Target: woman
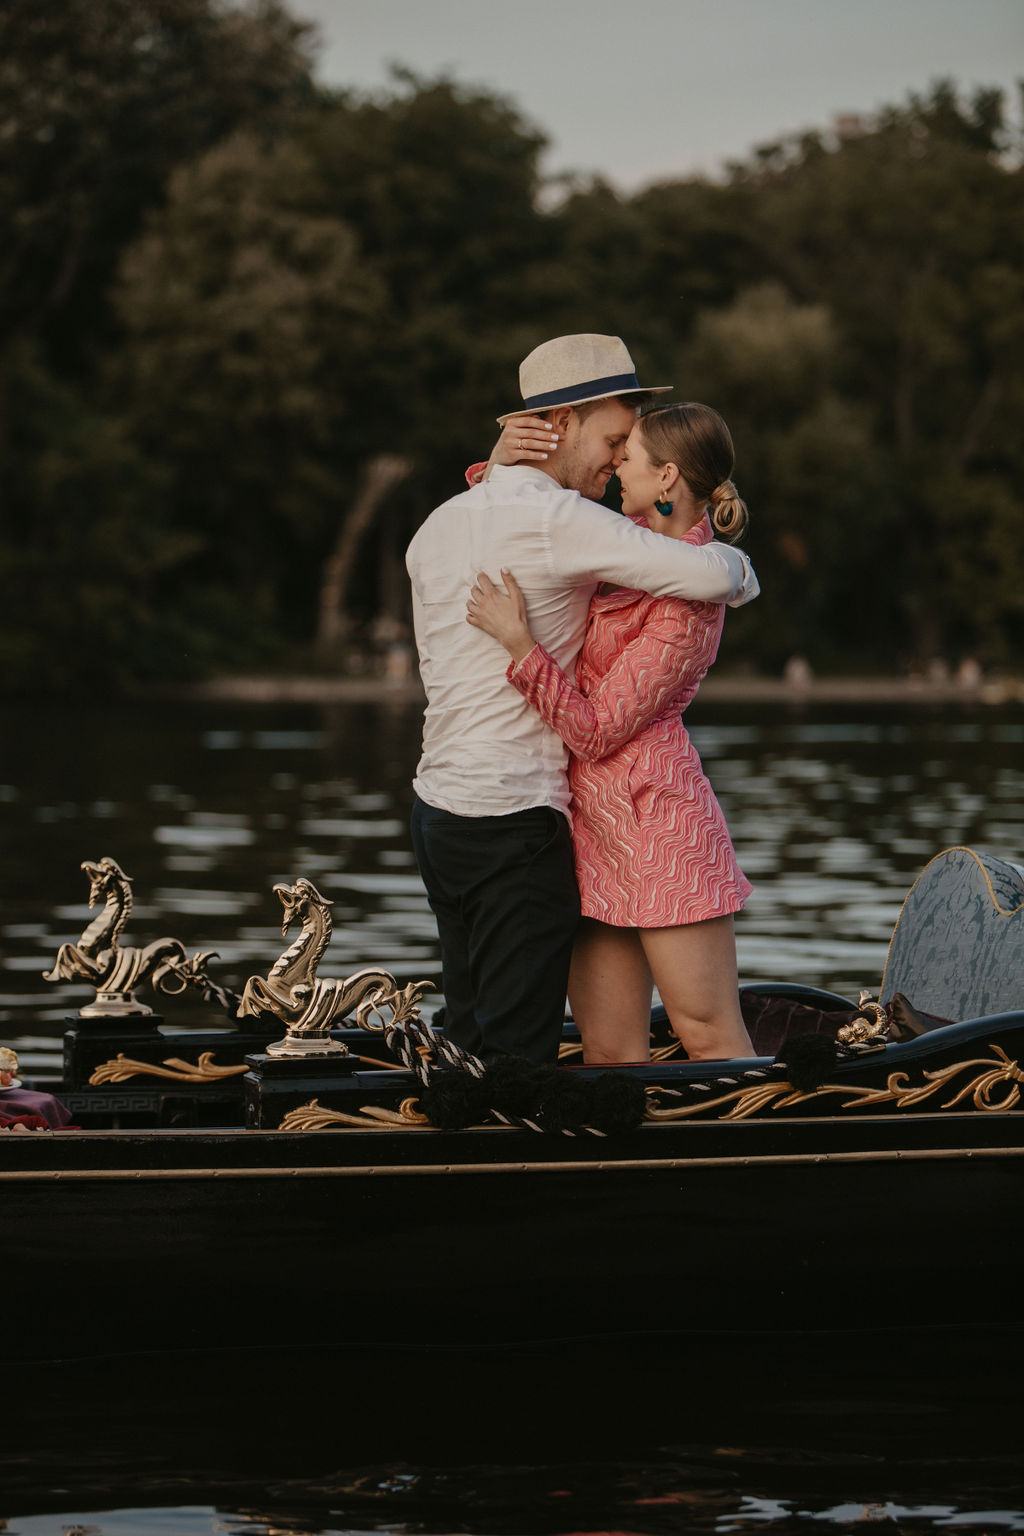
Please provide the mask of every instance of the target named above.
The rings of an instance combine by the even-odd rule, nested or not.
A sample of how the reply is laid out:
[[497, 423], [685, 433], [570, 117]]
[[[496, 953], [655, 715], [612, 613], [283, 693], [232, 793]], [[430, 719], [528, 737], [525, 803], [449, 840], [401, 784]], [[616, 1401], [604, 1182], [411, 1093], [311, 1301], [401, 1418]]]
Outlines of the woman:
[[[592, 600], [586, 638], [577, 664], [575, 686], [531, 635], [522, 595], [512, 573], [502, 572], [506, 591], [481, 574], [468, 602], [467, 621], [498, 639], [512, 656], [507, 678], [569, 746], [577, 873], [584, 916], [574, 950], [568, 993], [588, 1063], [648, 1060], [652, 976], [676, 1033], [691, 1059], [720, 1059], [754, 1054], [739, 1009], [733, 919], [752, 889], [736, 863], [724, 818], [680, 718], [717, 653], [725, 609], [717, 604], [654, 597], [631, 590], [601, 588]], [[731, 438], [722, 417], [705, 405], [687, 403], [655, 408], [638, 420], [628, 439], [619, 473], [624, 513], [671, 538], [706, 544], [715, 530], [734, 540], [746, 527], [747, 511], [730, 478], [735, 460]], [[541, 458], [550, 441], [550, 425], [537, 417], [518, 417], [506, 423], [496, 457], [507, 462]]]

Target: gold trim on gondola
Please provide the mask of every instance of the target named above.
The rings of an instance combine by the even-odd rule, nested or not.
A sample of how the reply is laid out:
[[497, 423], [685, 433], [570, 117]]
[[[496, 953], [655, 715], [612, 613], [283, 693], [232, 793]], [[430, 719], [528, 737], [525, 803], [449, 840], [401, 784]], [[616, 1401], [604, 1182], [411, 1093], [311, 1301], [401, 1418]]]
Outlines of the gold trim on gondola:
[[414, 1107], [419, 1101], [414, 1097], [408, 1097], [401, 1101], [397, 1111], [374, 1106], [363, 1106], [357, 1114], [350, 1114], [321, 1107], [315, 1098], [308, 1103], [291, 1111], [283, 1118], [277, 1130], [289, 1132], [346, 1128], [351, 1127], [366, 1129], [397, 1129], [402, 1128], [433, 1129], [428, 1119]]
[[[998, 1046], [990, 1042], [989, 1047], [1000, 1061], [982, 1058], [955, 1062], [939, 1070], [922, 1072], [924, 1081], [912, 1086], [907, 1072], [889, 1073], [884, 1089], [845, 1084], [826, 1084], [809, 1091], [795, 1090], [790, 1082], [768, 1082], [736, 1089], [720, 1097], [676, 1107], [659, 1103], [659, 1096], [667, 1091], [660, 1087], [649, 1087], [645, 1120], [660, 1123], [692, 1118], [718, 1110], [717, 1118], [724, 1120], [748, 1119], [766, 1109], [777, 1111], [832, 1095], [844, 1095], [844, 1101], [837, 1106], [839, 1110], [872, 1108], [890, 1102], [898, 1109], [914, 1108], [953, 1083], [959, 1074], [975, 1067], [986, 1069], [959, 1087], [953, 1096], [937, 1106], [942, 1110], [954, 1109], [970, 1096], [974, 1108], [983, 1111], [1007, 1111], [1020, 1103], [1020, 1083], [1024, 1082], [1024, 1070]], [[1005, 1085], [1007, 1090], [995, 1098], [996, 1090]]]
[[[258, 1181], [316, 1179], [374, 1179], [447, 1176], [556, 1175], [686, 1172], [708, 1168], [741, 1170], [745, 1177], [754, 1170], [779, 1167], [824, 1167], [966, 1161], [982, 1162], [1024, 1159], [1024, 1147], [957, 1146], [949, 1148], [895, 1148], [842, 1153], [818, 1151], [798, 1154], [740, 1154], [703, 1157], [608, 1159], [530, 1162], [522, 1160], [456, 1163], [291, 1165], [283, 1166], [181, 1166], [154, 1168], [26, 1169], [10, 1170], [0, 1166], [0, 1190], [19, 1184], [47, 1184], [53, 1186], [80, 1181], [135, 1184], [147, 1182]], [[46, 1132], [57, 1144], [79, 1138], [78, 1131]], [[174, 1132], [178, 1147], [192, 1132]], [[246, 1139], [276, 1132], [244, 1132]], [[490, 1127], [498, 1135], [504, 1128]], [[107, 1133], [93, 1132], [99, 1138]]]
[[[743, 1121], [766, 1112], [784, 1110], [830, 1096], [842, 1095], [838, 1111], [869, 1109], [891, 1102], [899, 1111], [914, 1108], [949, 1087], [956, 1091], [937, 1107], [942, 1110], [955, 1109], [969, 1097], [976, 1111], [1005, 1111], [1015, 1108], [1021, 1099], [1020, 1083], [1024, 1083], [1024, 1070], [997, 1045], [989, 1044], [997, 1059], [979, 1058], [952, 1063], [942, 1069], [922, 1072], [923, 1080], [913, 1084], [905, 1071], [889, 1073], [884, 1087], [827, 1083], [807, 1092], [795, 1089], [790, 1081], [767, 1081], [736, 1088], [717, 1097], [683, 1105], [667, 1103], [674, 1091], [663, 1085], [648, 1087], [644, 1120], [649, 1123], [668, 1123], [701, 1117]], [[277, 1129], [288, 1132], [335, 1129], [436, 1129], [417, 1108], [418, 1098], [407, 1097], [396, 1110], [365, 1104], [355, 1114], [323, 1108], [316, 1099], [287, 1113]], [[985, 1069], [957, 1087], [956, 1078], [973, 1068]]]
[[88, 1079], [90, 1086], [124, 1082], [139, 1076], [153, 1076], [177, 1082], [203, 1084], [218, 1081], [246, 1073], [248, 1069], [246, 1064], [227, 1066], [214, 1065], [212, 1051], [201, 1052], [195, 1065], [178, 1058], [168, 1058], [160, 1065], [129, 1059], [119, 1052], [117, 1057], [98, 1066]]

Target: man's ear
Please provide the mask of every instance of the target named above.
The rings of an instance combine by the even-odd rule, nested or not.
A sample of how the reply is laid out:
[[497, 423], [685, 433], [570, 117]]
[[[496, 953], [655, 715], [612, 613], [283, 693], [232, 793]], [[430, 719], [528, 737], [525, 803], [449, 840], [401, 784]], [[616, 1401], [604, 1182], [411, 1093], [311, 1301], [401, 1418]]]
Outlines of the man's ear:
[[573, 413], [571, 407], [567, 405], [553, 408], [545, 414], [552, 426], [564, 438], [570, 418]]

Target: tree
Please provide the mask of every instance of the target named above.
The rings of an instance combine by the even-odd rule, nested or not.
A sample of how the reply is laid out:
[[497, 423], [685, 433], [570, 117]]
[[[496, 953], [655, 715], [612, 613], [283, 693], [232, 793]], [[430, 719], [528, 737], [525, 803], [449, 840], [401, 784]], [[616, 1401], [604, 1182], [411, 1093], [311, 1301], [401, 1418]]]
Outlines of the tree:
[[294, 142], [265, 151], [251, 136], [237, 136], [173, 176], [167, 206], [151, 216], [145, 233], [125, 256], [117, 292], [119, 314], [130, 339], [113, 370], [113, 387], [134, 441], [147, 460], [162, 465], [179, 525], [191, 533], [200, 551], [188, 574], [191, 585], [229, 593], [240, 635], [255, 618], [283, 637], [306, 637], [315, 623], [319, 562], [346, 494], [346, 453], [360, 437], [363, 376], [383, 311], [383, 291], [348, 225], [323, 211], [326, 200], [310, 162]]
[[745, 289], [729, 307], [703, 313], [675, 369], [692, 394], [719, 409], [730, 426], [737, 452], [735, 479], [751, 510], [750, 546], [765, 593], [739, 624], [725, 627], [722, 658], [758, 656], [774, 669], [799, 652], [824, 671], [854, 651], [860, 663], [891, 654], [892, 637], [886, 626], [872, 622], [878, 584], [879, 546], [896, 510], [886, 489], [886, 454], [872, 439], [869, 413], [842, 394], [844, 359], [842, 340], [831, 312], [823, 305], [799, 305], [776, 283]]
[[230, 7], [213, 0], [62, 0], [59, 5], [39, 5], [36, 0], [5, 0], [0, 20], [0, 336], [36, 334], [44, 341], [44, 355], [60, 369], [88, 367], [92, 345], [109, 338], [106, 290], [123, 246], [137, 233], [146, 209], [159, 202], [173, 168], [248, 123], [268, 138], [279, 132], [293, 107], [311, 92], [305, 28], [273, 0], [250, 7]]
[[553, 300], [533, 312], [539, 272], [557, 259], [557, 225], [537, 209], [541, 181], [537, 162], [546, 140], [502, 98], [463, 89], [448, 79], [426, 80], [399, 69], [387, 94], [369, 99], [343, 95], [327, 100], [307, 120], [301, 143], [319, 170], [326, 204], [358, 234], [361, 250], [386, 292], [385, 319], [377, 335], [366, 403], [367, 447], [420, 454], [425, 468], [444, 454], [443, 483], [451, 486], [451, 466], [464, 464], [466, 454], [491, 441], [494, 414], [505, 407], [521, 356], [544, 337]]
[[[189, 577], [194, 586], [222, 582], [234, 595], [239, 632], [258, 614], [261, 630], [303, 644], [317, 632], [315, 593], [332, 550], [344, 549], [346, 569], [369, 562], [361, 602], [350, 582], [350, 612], [367, 619], [394, 594], [386, 573], [428, 506], [458, 490], [464, 464], [491, 445], [496, 411], [508, 405], [518, 357], [545, 334], [542, 320], [526, 341], [510, 295], [552, 243], [548, 222], [535, 208], [539, 139], [500, 101], [402, 76], [395, 96], [371, 102], [329, 97], [318, 104], [287, 142], [268, 149], [250, 135], [236, 136], [172, 176], [166, 206], [154, 211], [122, 263], [116, 301], [125, 339], [110, 373], [119, 407], [143, 456], [163, 465], [177, 523], [203, 541]], [[413, 486], [362, 502], [359, 540], [344, 526], [368, 467], [396, 455], [417, 468]]]
[[136, 451], [119, 424], [87, 407], [78, 391], [58, 384], [26, 340], [12, 348], [6, 361], [11, 387], [7, 427], [20, 452], [9, 457], [4, 478], [4, 536], [0, 544], [0, 581], [5, 595], [0, 617], [0, 674], [8, 691], [75, 692], [84, 704], [100, 709], [114, 693], [145, 679], [182, 671], [177, 655], [187, 642], [180, 615], [160, 612], [159, 589], [191, 554], [194, 540], [164, 518], [165, 500], [158, 470]]
[[163, 462], [149, 454], [103, 392], [103, 374], [121, 342], [110, 297], [112, 279], [125, 244], [138, 234], [147, 210], [159, 205], [173, 167], [248, 121], [266, 143], [281, 135], [294, 109], [311, 97], [305, 29], [273, 1], [237, 8], [211, 0], [63, 0], [56, 6], [8, 0], [0, 10], [0, 489], [4, 521], [0, 558], [7, 595], [0, 625], [5, 687], [80, 690], [91, 696], [153, 676], [201, 670], [224, 626], [220, 593], [200, 624], [184, 572], [199, 543], [197, 531], [178, 521]]
[[[886, 459], [886, 488], [894, 510], [886, 530], [886, 567], [877, 588], [894, 633], [921, 659], [952, 647], [983, 648], [991, 660], [1004, 660], [1024, 610], [1024, 458], [1017, 424], [1024, 385], [1024, 173], [999, 92], [981, 91], [965, 104], [947, 82], [883, 114], [863, 131], [829, 145], [816, 138], [778, 148], [734, 175], [747, 237], [760, 249], [765, 263], [800, 302], [826, 304], [842, 340], [845, 396], [860, 400], [869, 415], [872, 438]], [[996, 560], [988, 523], [979, 531], [970, 518], [983, 504], [993, 509], [1005, 541]]]
[[720, 408], [733, 429], [765, 596], [725, 642], [777, 665], [799, 648], [825, 666], [963, 651], [1005, 661], [1024, 640], [1024, 449], [1017, 427], [1024, 401], [1024, 238], [1020, 141], [997, 91], [962, 100], [948, 84], [837, 135], [812, 135], [762, 148], [723, 181], [664, 182], [627, 197], [599, 181], [567, 184], [557, 205], [538, 172], [544, 137], [503, 98], [402, 72], [376, 97], [317, 91], [310, 83], [304, 31], [274, 0], [242, 6], [206, 0], [68, 0], [58, 8], [11, 0], [0, 14], [0, 488], [7, 528], [0, 543], [0, 567], [18, 591], [0, 620], [6, 682], [92, 683], [98, 665], [123, 683], [299, 651], [315, 639], [323, 589], [331, 628], [342, 589], [348, 626], [406, 617], [402, 550], [424, 514], [460, 488], [462, 467], [490, 447], [496, 414], [514, 404], [517, 362], [545, 337], [578, 329], [622, 333], [643, 373]]

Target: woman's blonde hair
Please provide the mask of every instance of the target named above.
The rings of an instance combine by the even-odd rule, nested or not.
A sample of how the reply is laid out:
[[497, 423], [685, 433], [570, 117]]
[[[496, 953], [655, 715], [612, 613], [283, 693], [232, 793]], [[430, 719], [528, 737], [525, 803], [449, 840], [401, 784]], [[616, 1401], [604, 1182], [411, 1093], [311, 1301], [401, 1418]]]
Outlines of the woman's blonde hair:
[[714, 529], [732, 543], [739, 538], [748, 527], [748, 510], [731, 478], [735, 462], [733, 442], [727, 425], [718, 413], [707, 406], [693, 401], [654, 407], [639, 418], [639, 429], [652, 464], [658, 468], [668, 463], [675, 464], [696, 500], [708, 505]]

